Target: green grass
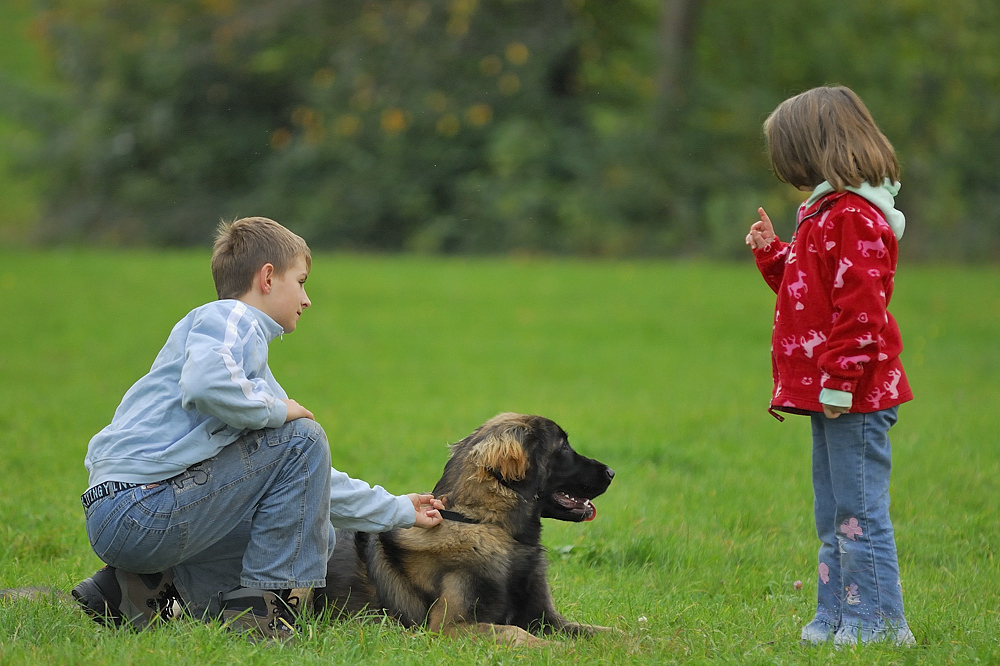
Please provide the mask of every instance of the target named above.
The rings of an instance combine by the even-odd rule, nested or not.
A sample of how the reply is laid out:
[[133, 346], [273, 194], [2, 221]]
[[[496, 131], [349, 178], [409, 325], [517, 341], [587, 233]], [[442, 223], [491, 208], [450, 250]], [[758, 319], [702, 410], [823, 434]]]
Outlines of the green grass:
[[[1000, 575], [995, 558], [1000, 490], [1000, 452], [996, 445], [996, 378], [1000, 372], [1000, 274], [997, 270], [902, 266], [893, 308], [908, 344], [903, 357], [917, 396], [894, 430], [893, 506], [908, 619], [921, 645], [911, 650], [876, 647], [852, 651], [800, 647], [797, 632], [814, 610], [816, 540], [812, 532], [808, 420], [794, 416], [781, 425], [765, 412], [770, 389], [769, 328], [773, 298], [750, 264], [606, 263], [545, 260], [440, 260], [317, 255], [308, 288], [315, 307], [304, 314], [298, 331], [271, 345], [272, 367], [290, 395], [314, 411], [330, 437], [336, 467], [399, 493], [432, 488], [447, 456], [446, 447], [501, 410], [549, 415], [567, 429], [576, 448], [613, 466], [619, 475], [598, 503], [598, 519], [585, 525], [546, 522], [545, 535], [555, 602], [571, 619], [614, 626], [620, 633], [590, 641], [559, 640], [552, 647], [527, 652], [473, 640], [446, 640], [375, 623], [316, 624], [300, 644], [282, 648], [251, 645], [189, 620], [141, 636], [102, 630], [66, 603], [23, 602], [0, 607], [0, 663], [271, 663], [276, 659], [308, 663], [812, 663], [998, 663]], [[82, 461], [89, 437], [107, 423], [126, 388], [147, 369], [172, 325], [190, 309], [214, 297], [206, 254], [63, 253], [0, 254], [0, 471], [0, 587], [42, 584], [67, 590], [100, 566], [87, 544], [78, 496], [87, 485]]]

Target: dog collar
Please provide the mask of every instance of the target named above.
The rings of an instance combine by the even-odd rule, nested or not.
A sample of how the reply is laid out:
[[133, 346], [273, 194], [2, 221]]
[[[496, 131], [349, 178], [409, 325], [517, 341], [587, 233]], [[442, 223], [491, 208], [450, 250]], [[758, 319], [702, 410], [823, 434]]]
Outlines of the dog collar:
[[481, 524], [480, 520], [469, 517], [457, 512], [446, 510], [438, 510], [443, 519], [458, 522], [470, 524]]

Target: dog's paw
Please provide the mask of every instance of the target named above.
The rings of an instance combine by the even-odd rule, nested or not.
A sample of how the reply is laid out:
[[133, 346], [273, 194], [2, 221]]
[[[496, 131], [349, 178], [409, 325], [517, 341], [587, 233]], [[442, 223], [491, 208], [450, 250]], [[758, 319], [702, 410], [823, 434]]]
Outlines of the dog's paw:
[[497, 643], [517, 647], [527, 647], [532, 648], [550, 645], [550, 641], [538, 637], [517, 626], [485, 623], [468, 624], [462, 623], [456, 623], [441, 632], [453, 636], [476, 634], [489, 637]]
[[547, 646], [552, 642], [536, 636], [519, 627], [508, 625], [493, 625], [492, 633], [497, 642], [504, 643], [512, 646], [533, 648]]
[[603, 634], [619, 633], [615, 628], [598, 625], [594, 625], [574, 623], [569, 623], [563, 627], [561, 631], [574, 636], [585, 637], [590, 637]]

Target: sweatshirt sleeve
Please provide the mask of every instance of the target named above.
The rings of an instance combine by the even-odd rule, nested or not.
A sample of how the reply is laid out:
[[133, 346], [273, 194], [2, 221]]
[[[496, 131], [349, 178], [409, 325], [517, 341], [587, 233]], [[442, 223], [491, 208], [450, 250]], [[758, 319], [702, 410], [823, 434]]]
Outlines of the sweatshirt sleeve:
[[762, 248], [753, 250], [757, 266], [769, 287], [777, 294], [782, 281], [786, 262], [789, 250], [789, 244], [782, 241], [776, 236], [769, 244]]
[[267, 345], [254, 318], [242, 304], [238, 304], [230, 311], [209, 308], [195, 319], [186, 339], [184, 360], [179, 381], [184, 409], [214, 416], [236, 429], [256, 429], [277, 427], [283, 424], [287, 415], [287, 407], [267, 382]]
[[821, 387], [853, 394], [866, 364], [879, 357], [883, 343], [881, 334], [888, 322], [886, 287], [894, 273], [896, 239], [888, 226], [875, 211], [865, 207], [851, 206], [831, 219], [825, 230], [825, 247], [829, 249], [827, 259], [833, 278], [831, 298], [835, 316], [825, 350], [818, 358], [818, 366], [824, 373]]
[[416, 515], [412, 502], [407, 496], [395, 496], [379, 486], [371, 486], [363, 481], [351, 478], [346, 474], [333, 468], [331, 478], [331, 492], [330, 509], [331, 523], [337, 528], [368, 532], [383, 532], [397, 527], [404, 528], [412, 527], [415, 523]]

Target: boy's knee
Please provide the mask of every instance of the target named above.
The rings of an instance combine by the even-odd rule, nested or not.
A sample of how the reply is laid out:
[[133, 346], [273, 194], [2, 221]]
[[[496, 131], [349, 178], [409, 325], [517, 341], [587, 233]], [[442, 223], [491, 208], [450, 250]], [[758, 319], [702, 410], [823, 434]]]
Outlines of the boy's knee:
[[284, 423], [280, 428], [268, 432], [267, 437], [268, 446], [294, 449], [299, 457], [309, 460], [309, 467], [330, 467], [330, 453], [328, 441], [324, 430], [315, 420], [305, 418], [301, 418]]
[[293, 437], [301, 441], [305, 450], [324, 459], [326, 464], [329, 465], [330, 459], [329, 443], [324, 430], [320, 424], [311, 419], [301, 418], [286, 424], [292, 426], [293, 430]]
[[301, 437], [312, 440], [326, 442], [326, 437], [325, 432], [321, 425], [315, 420], [307, 418], [300, 418], [289, 422], [285, 425], [291, 426], [294, 430], [295, 434]]

